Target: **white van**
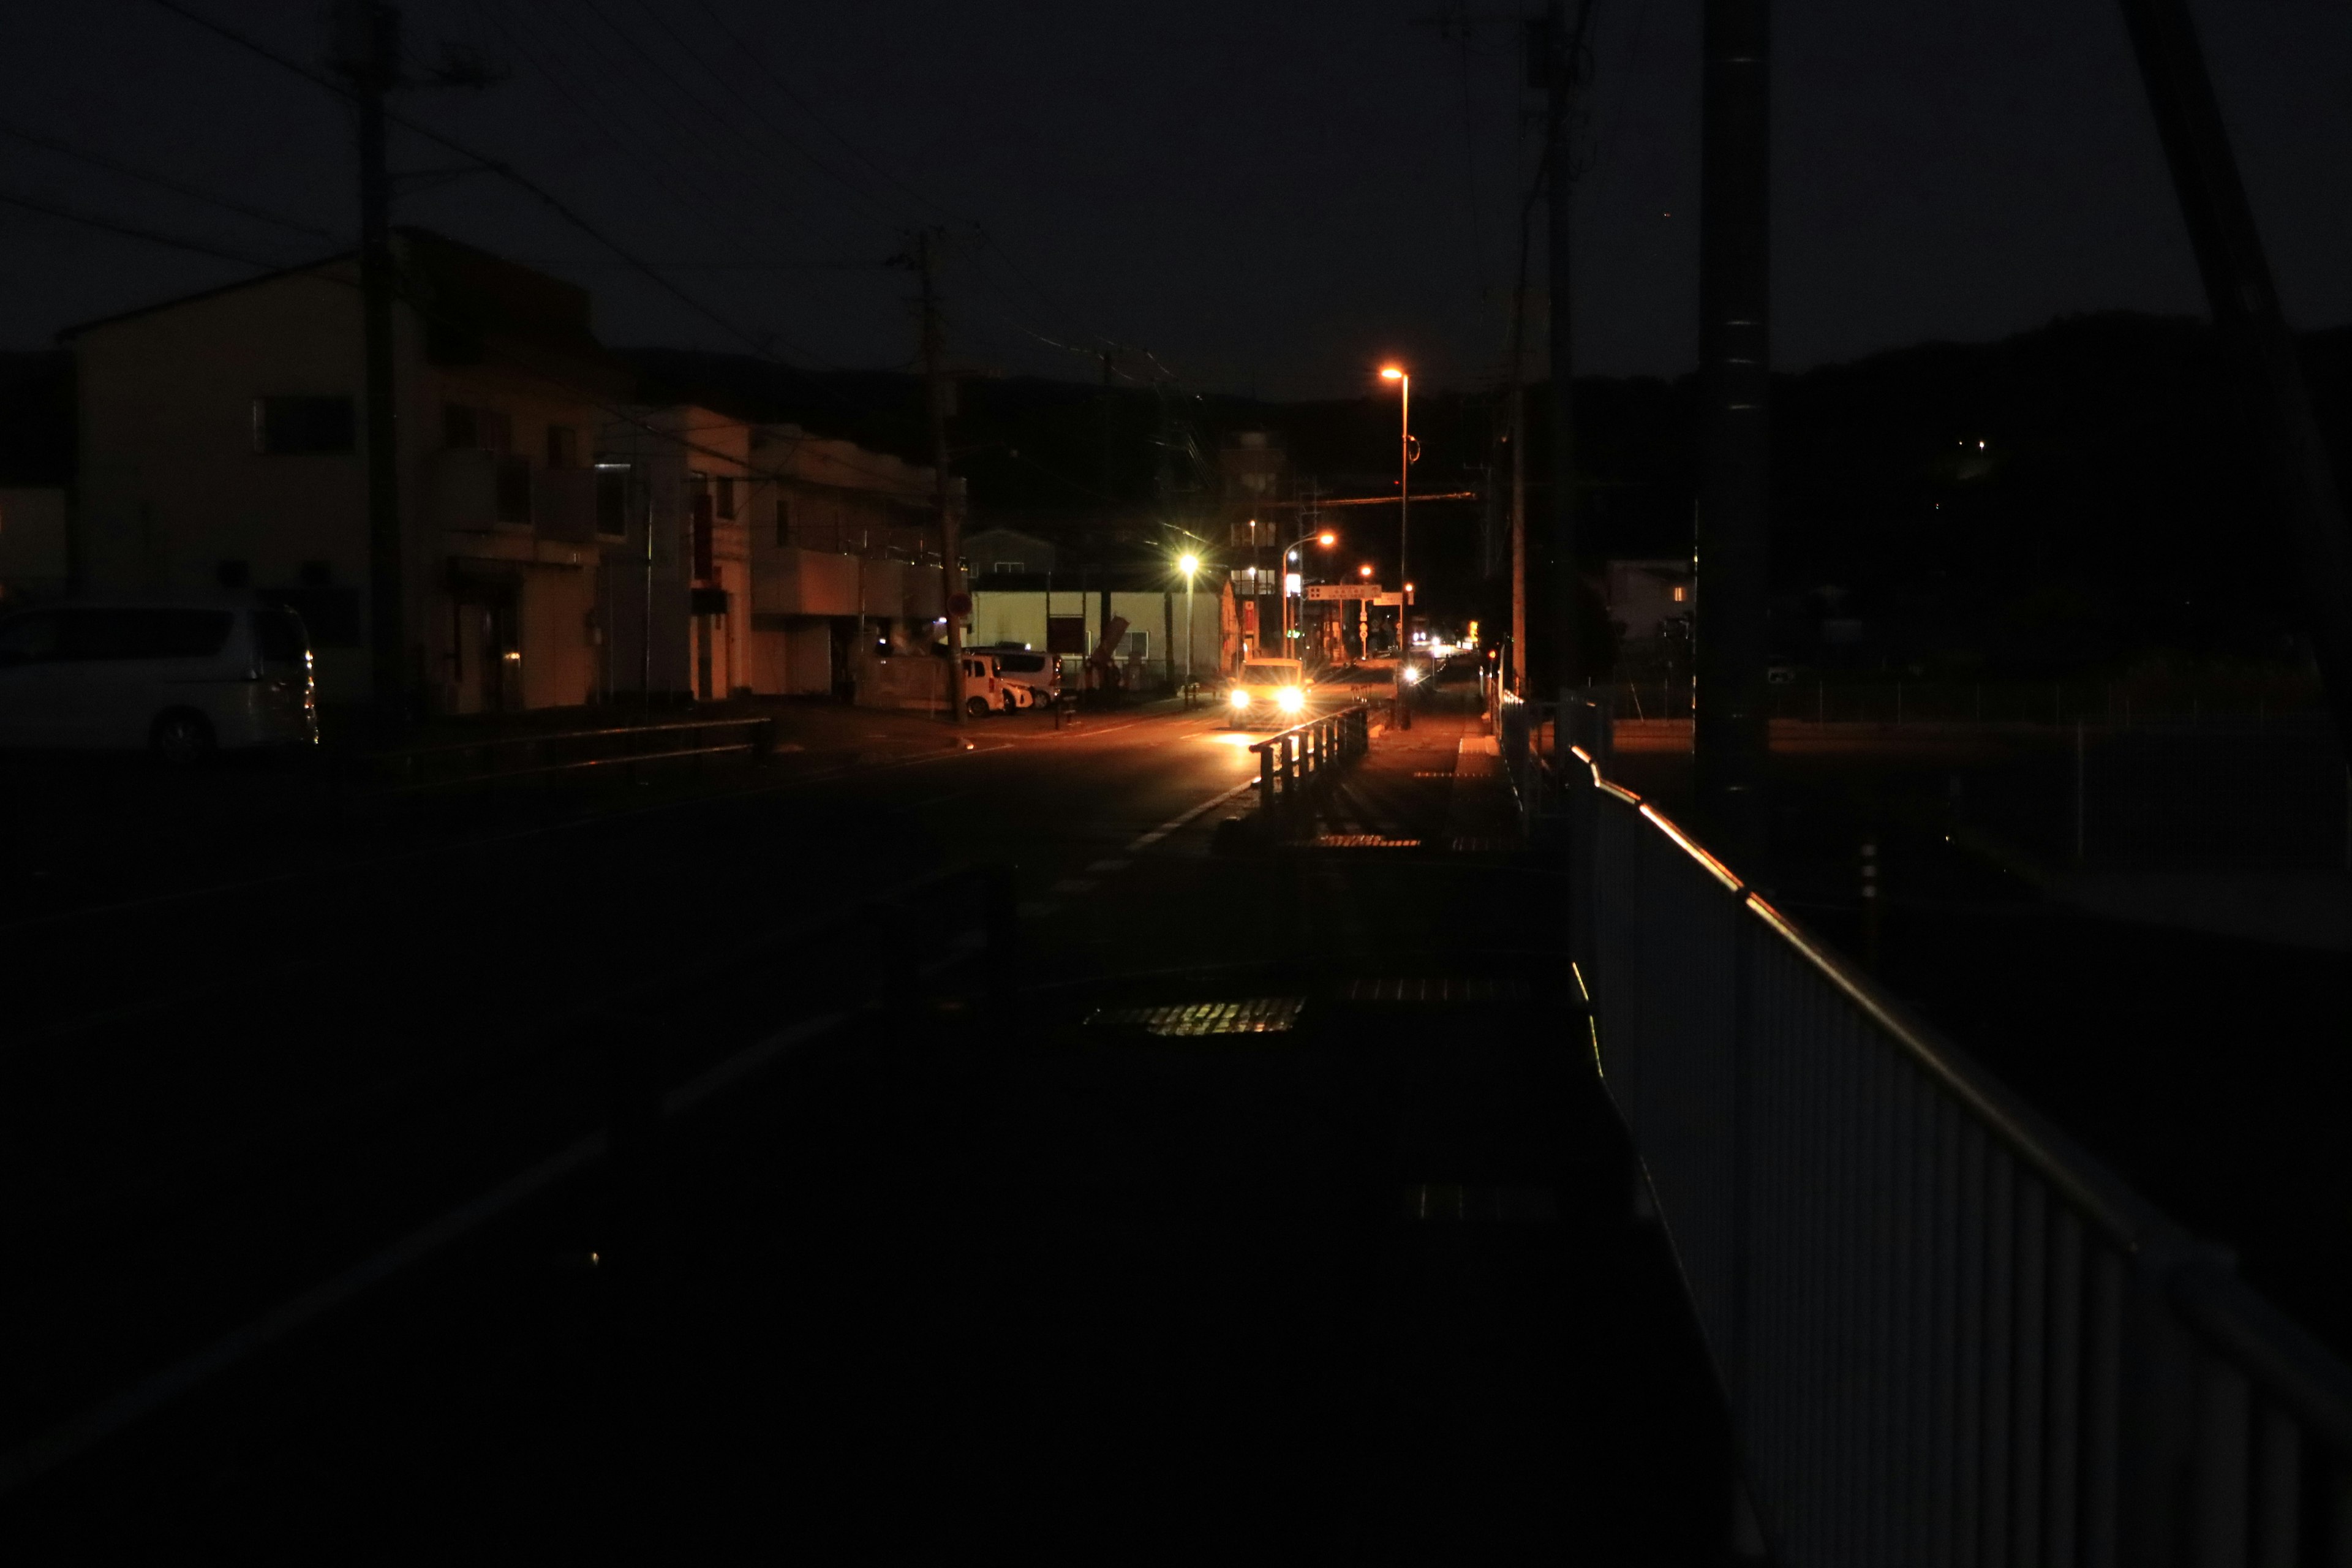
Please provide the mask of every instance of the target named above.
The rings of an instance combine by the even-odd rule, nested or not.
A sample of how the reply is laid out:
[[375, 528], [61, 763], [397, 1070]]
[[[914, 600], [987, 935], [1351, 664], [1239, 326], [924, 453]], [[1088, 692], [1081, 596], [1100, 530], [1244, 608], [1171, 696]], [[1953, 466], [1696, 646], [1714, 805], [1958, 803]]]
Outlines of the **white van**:
[[200, 761], [215, 749], [316, 743], [318, 734], [313, 661], [303, 624], [290, 609], [244, 605], [76, 601], [22, 611], [0, 621], [0, 747], [149, 750], [166, 762]]
[[1017, 694], [1027, 699], [1021, 706], [1050, 705], [1058, 694], [1061, 681], [1060, 659], [1055, 656], [1024, 648], [990, 649], [998, 678], [1006, 687], [1022, 689]]
[[999, 674], [994, 652], [985, 650], [966, 650], [963, 655], [964, 689], [966, 710], [973, 716], [1013, 711], [1017, 703]]

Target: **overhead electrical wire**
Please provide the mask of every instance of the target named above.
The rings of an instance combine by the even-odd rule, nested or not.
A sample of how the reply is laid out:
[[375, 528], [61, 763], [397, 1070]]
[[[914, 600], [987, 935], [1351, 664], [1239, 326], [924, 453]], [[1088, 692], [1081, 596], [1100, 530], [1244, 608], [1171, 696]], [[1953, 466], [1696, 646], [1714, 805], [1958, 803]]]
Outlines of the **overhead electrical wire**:
[[331, 230], [255, 207], [47, 134], [0, 120], [0, 134], [47, 152], [104, 170], [131, 180], [210, 205], [247, 218], [312, 237], [331, 240], [338, 237]]
[[63, 221], [168, 247], [246, 265], [265, 272], [285, 270], [286, 263], [264, 259], [206, 242], [100, 216], [35, 197], [0, 189], [0, 204]]

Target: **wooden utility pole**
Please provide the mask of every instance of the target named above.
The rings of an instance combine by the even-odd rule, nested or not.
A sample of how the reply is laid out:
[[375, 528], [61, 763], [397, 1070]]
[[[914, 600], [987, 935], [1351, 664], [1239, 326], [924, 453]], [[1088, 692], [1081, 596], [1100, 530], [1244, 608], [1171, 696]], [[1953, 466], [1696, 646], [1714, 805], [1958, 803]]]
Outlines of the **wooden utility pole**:
[[2266, 482], [2289, 523], [2313, 644], [2343, 748], [2352, 756], [2352, 541], [2336, 480], [2315, 426], [2292, 332], [2285, 321], [2188, 7], [2181, 0], [2122, 0], [2122, 5], [2214, 320], [2260, 442]]
[[1571, 98], [1591, 0], [1580, 0], [1572, 26], [1565, 0], [1548, 0], [1544, 35], [1547, 94], [1548, 225], [1549, 311], [1551, 489], [1556, 605], [1557, 679], [1564, 704], [1588, 678], [1582, 661], [1581, 591], [1575, 507], [1570, 220], [1573, 182]]
[[361, 229], [359, 259], [362, 316], [364, 449], [368, 535], [370, 643], [373, 717], [379, 734], [390, 734], [405, 725], [410, 707], [403, 538], [400, 519], [393, 312], [394, 265], [390, 232], [390, 179], [387, 164], [384, 95], [399, 80], [399, 12], [377, 0], [343, 0], [337, 12], [337, 68], [350, 85], [356, 107]]
[[959, 604], [961, 592], [959, 582], [960, 528], [954, 510], [946, 430], [949, 386], [944, 369], [944, 331], [936, 278], [940, 229], [924, 228], [915, 237], [920, 285], [921, 347], [926, 382], [929, 438], [936, 479], [936, 502], [941, 540], [943, 601], [948, 627], [949, 668], [947, 688], [951, 721], [960, 725], [966, 721], [962, 627]]
[[1694, 772], [1700, 808], [1734, 865], [1751, 873], [1764, 853], [1769, 632], [1769, 117], [1768, 56], [1769, 0], [1706, 0], [1703, 42], [1700, 292], [1701, 469], [1697, 515]]

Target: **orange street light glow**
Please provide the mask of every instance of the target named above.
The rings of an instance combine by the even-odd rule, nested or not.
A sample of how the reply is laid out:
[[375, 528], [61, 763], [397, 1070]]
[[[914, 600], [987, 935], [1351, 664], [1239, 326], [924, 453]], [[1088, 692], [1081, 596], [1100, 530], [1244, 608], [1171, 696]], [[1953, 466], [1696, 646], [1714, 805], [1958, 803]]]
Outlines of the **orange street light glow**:
[[1365, 578], [1370, 578], [1373, 568], [1369, 564], [1363, 564], [1359, 567], [1360, 575]]
[[1336, 542], [1336, 532], [1326, 531], [1319, 535], [1318, 542], [1325, 547], [1332, 547]]
[[1391, 365], [1382, 367], [1379, 373], [1381, 379], [1391, 381], [1399, 381], [1403, 379], [1405, 373], [1399, 367]]

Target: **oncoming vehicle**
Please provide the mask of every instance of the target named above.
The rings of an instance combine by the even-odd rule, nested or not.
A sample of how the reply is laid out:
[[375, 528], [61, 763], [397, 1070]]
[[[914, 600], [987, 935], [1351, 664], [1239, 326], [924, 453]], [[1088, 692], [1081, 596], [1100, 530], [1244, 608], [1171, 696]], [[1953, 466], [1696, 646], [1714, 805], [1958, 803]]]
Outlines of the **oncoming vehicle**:
[[215, 750], [316, 743], [318, 734], [313, 663], [305, 628], [293, 611], [269, 606], [84, 601], [31, 609], [0, 620], [0, 747], [148, 750], [168, 763], [199, 762]]
[[1297, 721], [1303, 712], [1308, 683], [1305, 679], [1303, 663], [1296, 658], [1265, 658], [1246, 660], [1226, 697], [1231, 725], [1237, 728], [1252, 725], [1278, 724], [1285, 727]]

